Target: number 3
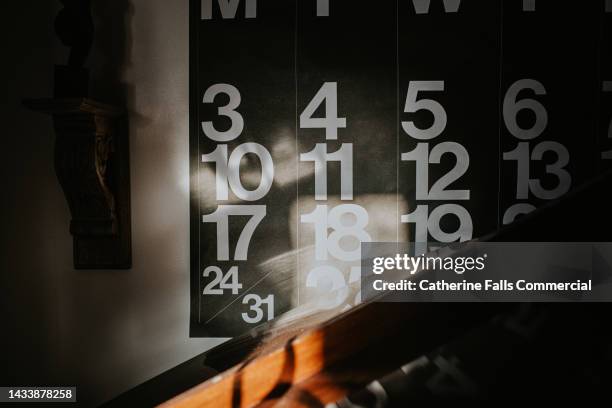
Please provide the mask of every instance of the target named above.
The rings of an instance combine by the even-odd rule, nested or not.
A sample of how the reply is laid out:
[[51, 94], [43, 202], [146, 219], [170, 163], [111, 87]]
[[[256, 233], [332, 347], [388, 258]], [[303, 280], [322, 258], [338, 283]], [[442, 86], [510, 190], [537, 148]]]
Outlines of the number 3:
[[226, 106], [218, 107], [218, 115], [228, 117], [231, 121], [231, 127], [226, 131], [219, 131], [215, 129], [212, 121], [202, 122], [202, 128], [206, 136], [215, 141], [220, 142], [228, 142], [237, 138], [242, 132], [244, 128], [244, 118], [235, 110], [241, 105], [241, 95], [238, 89], [232, 85], [226, 84], [217, 84], [212, 86], [204, 93], [203, 103], [213, 103], [218, 94], [225, 94], [229, 96], [229, 102]]

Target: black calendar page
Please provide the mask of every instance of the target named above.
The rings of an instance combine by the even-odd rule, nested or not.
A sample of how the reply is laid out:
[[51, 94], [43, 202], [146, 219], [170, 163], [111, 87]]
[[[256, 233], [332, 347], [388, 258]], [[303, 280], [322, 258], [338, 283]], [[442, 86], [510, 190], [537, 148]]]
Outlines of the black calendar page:
[[344, 311], [360, 303], [360, 243], [365, 242], [418, 242], [417, 250], [427, 251], [426, 242], [441, 245], [478, 238], [566, 194], [609, 166], [611, 157], [612, 70], [612, 2], [603, 0], [589, 2], [534, 0], [190, 0], [191, 315], [191, 336], [233, 337], [299, 308]]
[[[316, 2], [299, 2], [296, 24], [296, 52], [297, 140], [300, 156], [297, 208], [300, 219], [298, 225], [298, 300], [301, 305], [320, 298], [316, 306], [325, 309], [342, 309], [359, 303], [360, 258], [350, 250], [359, 248], [360, 242], [375, 239], [396, 241], [399, 227], [397, 215], [398, 199], [397, 193], [396, 114], [396, 29], [394, 25], [396, 10], [395, 2], [383, 2], [374, 6], [368, 1], [338, 0], [330, 2], [329, 15], [324, 17], [318, 15]], [[354, 230], [335, 233], [349, 251], [337, 247], [332, 232], [327, 240], [317, 235], [329, 226], [334, 229], [334, 217]], [[309, 109], [315, 107], [317, 95], [327, 95], [326, 102], [316, 106], [312, 118], [328, 118], [326, 129], [312, 121]], [[315, 157], [328, 157], [325, 180], [321, 176], [324, 171], [317, 172]]]
[[[235, 18], [223, 19], [220, 8], [214, 5], [212, 19], [198, 22], [196, 43], [201, 45], [191, 57], [196, 66], [192, 74], [193, 92], [197, 92], [197, 151], [198, 157], [223, 147], [222, 164], [217, 163], [218, 157], [200, 158], [192, 175], [196, 190], [197, 219], [192, 226], [198, 229], [198, 243], [191, 248], [199, 255], [193, 275], [198, 292], [196, 324], [192, 325], [192, 335], [233, 336], [243, 332], [245, 323], [243, 318], [245, 291], [263, 300], [273, 295], [275, 302], [270, 306], [271, 316], [289, 310], [294, 266], [289, 272], [283, 267], [272, 275], [260, 267], [265, 261], [291, 250], [291, 231], [289, 227], [289, 208], [296, 195], [296, 183], [270, 183], [266, 193], [247, 196], [266, 174], [263, 161], [276, 155], [276, 179], [280, 176], [278, 168], [291, 153], [286, 153], [286, 140], [291, 148], [295, 143], [295, 127], [294, 28], [295, 2], [278, 0], [257, 3], [257, 18], [245, 18], [244, 3], [239, 7]], [[234, 124], [242, 122], [242, 130], [213, 140], [201, 128], [202, 121], [208, 121], [221, 133], [231, 131]], [[222, 213], [223, 208], [235, 208], [233, 215], [202, 223], [202, 216]], [[219, 113], [219, 107], [231, 106], [239, 100], [237, 120]], [[220, 277], [224, 279], [232, 268], [237, 272], [225, 283], [229, 289], [222, 289], [220, 284], [206, 290], [206, 286]], [[205, 92], [222, 83], [224, 87], [213, 91], [213, 103], [202, 103]], [[220, 196], [215, 177], [220, 173], [225, 177], [224, 196]], [[246, 230], [248, 243], [243, 246], [245, 253], [237, 257], [238, 242]], [[227, 237], [218, 237], [219, 221], [227, 223]], [[192, 11], [198, 16], [202, 12], [200, 2], [192, 2]], [[252, 220], [258, 223], [251, 233], [244, 227]], [[232, 153], [238, 158], [238, 167], [230, 168]], [[233, 183], [227, 180], [230, 172], [239, 176]], [[237, 157], [236, 151], [242, 147], [247, 153]], [[239, 197], [232, 185], [240, 185]], [[295, 160], [289, 164], [295, 174]], [[214, 269], [203, 275], [208, 266]], [[227, 252], [220, 257], [220, 248]], [[286, 286], [278, 284], [284, 280]]]

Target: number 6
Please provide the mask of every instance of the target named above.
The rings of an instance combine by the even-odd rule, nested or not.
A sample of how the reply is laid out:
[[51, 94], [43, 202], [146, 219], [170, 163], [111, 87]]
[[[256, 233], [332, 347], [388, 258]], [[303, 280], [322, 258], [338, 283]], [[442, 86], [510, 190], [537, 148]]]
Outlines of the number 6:
[[[517, 138], [523, 140], [529, 140], [534, 139], [541, 135], [547, 127], [548, 121], [548, 114], [545, 107], [539, 102], [533, 99], [525, 99], [517, 101], [518, 94], [525, 89], [530, 89], [537, 95], [546, 95], [546, 90], [540, 82], [532, 79], [524, 79], [516, 82], [510, 87], [505, 96], [503, 104], [503, 115], [506, 126], [511, 134]], [[529, 129], [523, 129], [518, 125], [517, 118], [519, 112], [527, 109], [532, 111], [536, 117], [535, 124]]]

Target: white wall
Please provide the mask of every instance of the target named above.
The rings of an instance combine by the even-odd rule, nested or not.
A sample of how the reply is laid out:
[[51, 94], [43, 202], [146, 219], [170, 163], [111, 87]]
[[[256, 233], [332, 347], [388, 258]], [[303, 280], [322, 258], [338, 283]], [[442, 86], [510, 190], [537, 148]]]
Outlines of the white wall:
[[[126, 68], [122, 74], [130, 116], [133, 250], [134, 268], [129, 271], [75, 271], [72, 266], [72, 241], [68, 231], [70, 215], [53, 171], [53, 137], [51, 119], [22, 109], [20, 102], [24, 97], [50, 96], [52, 92], [52, 66], [63, 53], [53, 39], [53, 21], [59, 2], [52, 0], [21, 0], [10, 5], [2, 2], [2, 14], [7, 20], [2, 37], [4, 89], [1, 96], [4, 133], [0, 139], [2, 144], [2, 231], [0, 267], [0, 304], [8, 322], [1, 329], [2, 385], [45, 384], [50, 381], [79, 386], [78, 394], [84, 406], [95, 405], [217, 344], [218, 340], [188, 338], [189, 300], [188, 131], [188, 0], [116, 0], [126, 6], [127, 22], [125, 52]], [[95, 72], [107, 70], [109, 59], [97, 48], [91, 60]], [[98, 4], [115, 0], [92, 0]]]

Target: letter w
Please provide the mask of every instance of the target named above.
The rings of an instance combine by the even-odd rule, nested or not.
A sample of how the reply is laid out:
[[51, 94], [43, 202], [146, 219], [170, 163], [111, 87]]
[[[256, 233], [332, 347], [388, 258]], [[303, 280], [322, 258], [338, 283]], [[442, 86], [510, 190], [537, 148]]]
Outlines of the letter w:
[[[416, 14], [428, 14], [430, 6], [431, 0], [412, 0], [415, 10]], [[457, 13], [460, 6], [461, 0], [443, 0], [445, 12], [448, 13]]]
[[[238, 6], [241, 0], [217, 0], [221, 13], [222, 19], [233, 19], [236, 17]], [[212, 18], [213, 0], [201, 0], [201, 20], [211, 20]], [[257, 8], [257, 0], [246, 0], [245, 13], [245, 18], [256, 18]]]

